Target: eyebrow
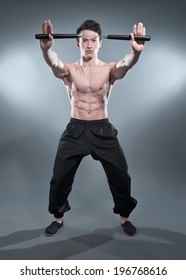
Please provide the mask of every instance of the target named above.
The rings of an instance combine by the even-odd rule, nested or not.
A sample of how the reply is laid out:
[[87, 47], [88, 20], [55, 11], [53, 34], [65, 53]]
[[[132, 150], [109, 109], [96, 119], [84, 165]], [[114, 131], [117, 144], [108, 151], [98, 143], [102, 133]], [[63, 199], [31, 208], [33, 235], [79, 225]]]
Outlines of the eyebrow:
[[99, 35], [93, 36], [89, 36], [79, 35], [79, 38], [84, 39], [96, 39], [100, 37]]

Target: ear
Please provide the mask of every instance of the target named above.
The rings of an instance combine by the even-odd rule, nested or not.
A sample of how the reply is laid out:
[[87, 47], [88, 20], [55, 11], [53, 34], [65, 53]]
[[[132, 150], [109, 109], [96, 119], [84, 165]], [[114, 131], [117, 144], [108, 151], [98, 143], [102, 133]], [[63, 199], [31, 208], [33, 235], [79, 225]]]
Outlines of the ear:
[[80, 47], [79, 42], [78, 40], [76, 43], [77, 48], [78, 47], [79, 48]]
[[102, 44], [102, 40], [100, 40], [99, 43], [99, 48], [101, 48]]

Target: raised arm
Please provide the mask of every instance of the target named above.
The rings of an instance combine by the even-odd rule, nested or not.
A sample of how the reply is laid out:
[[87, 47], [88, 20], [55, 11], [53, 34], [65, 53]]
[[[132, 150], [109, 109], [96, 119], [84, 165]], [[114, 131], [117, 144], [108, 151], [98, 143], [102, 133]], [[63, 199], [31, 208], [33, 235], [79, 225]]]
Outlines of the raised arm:
[[53, 28], [52, 24], [50, 20], [48, 20], [44, 22], [42, 26], [42, 33], [44, 34], [48, 34], [49, 38], [50, 39], [44, 39], [40, 40], [40, 46], [42, 53], [43, 56], [46, 62], [52, 70], [55, 76], [59, 78], [63, 78], [68, 75], [68, 71], [67, 71], [65, 66], [63, 62], [59, 59], [56, 53], [51, 49], [54, 43], [54, 42], [53, 38], [51, 34], [53, 33]]
[[133, 27], [133, 32], [129, 35], [131, 35], [131, 45], [132, 49], [130, 53], [126, 55], [123, 59], [113, 65], [113, 66], [110, 73], [110, 80], [112, 84], [116, 81], [116, 80], [121, 79], [125, 76], [129, 69], [131, 69], [137, 62], [140, 56], [140, 55], [144, 48], [144, 41], [135, 41], [134, 39], [134, 35], [145, 35], [146, 33], [145, 26], [144, 28], [143, 23], [139, 22], [137, 26], [136, 23]]

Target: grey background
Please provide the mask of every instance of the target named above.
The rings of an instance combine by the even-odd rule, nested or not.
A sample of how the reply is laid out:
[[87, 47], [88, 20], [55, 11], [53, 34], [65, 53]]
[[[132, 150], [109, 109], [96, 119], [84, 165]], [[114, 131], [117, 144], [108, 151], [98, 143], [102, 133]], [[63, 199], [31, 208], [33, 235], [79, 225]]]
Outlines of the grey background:
[[[186, 194], [185, 184], [186, 180], [186, 134], [185, 130], [186, 108], [186, 72], [185, 47], [186, 43], [184, 1], [179, 0], [174, 2], [164, 1], [160, 4], [152, 1], [98, 1], [87, 2], [82, 0], [71, 2], [59, 1], [38, 1], [38, 3], [27, 1], [1, 1], [0, 70], [0, 236], [0, 259], [186, 259], [186, 227], [185, 220], [186, 206], [185, 202]], [[134, 23], [143, 22], [147, 29], [147, 34], [153, 38], [146, 44], [145, 49], [138, 63], [123, 80], [118, 81], [113, 89], [109, 104], [109, 118], [119, 131], [119, 138], [127, 159], [132, 180], [132, 194], [138, 201], [138, 206], [131, 215], [131, 221], [138, 227], [138, 234], [133, 237], [126, 236], [121, 229], [118, 216], [114, 215], [112, 211], [113, 205], [106, 178], [100, 164], [89, 157], [84, 159], [78, 170], [70, 198], [72, 210], [65, 215], [65, 227], [54, 236], [49, 238], [43, 235], [44, 228], [54, 219], [47, 211], [49, 184], [52, 173], [53, 162], [59, 138], [70, 117], [70, 107], [66, 92], [60, 80], [55, 78], [44, 61], [34, 35], [41, 32], [41, 25], [45, 19], [50, 19], [54, 26], [54, 33], [73, 33], [82, 21], [90, 18], [96, 20], [101, 24], [104, 34], [130, 34]], [[120, 60], [130, 49], [130, 42], [104, 40], [99, 58], [107, 62]], [[79, 58], [79, 53], [74, 40], [55, 41], [54, 49], [65, 62], [73, 62]]]

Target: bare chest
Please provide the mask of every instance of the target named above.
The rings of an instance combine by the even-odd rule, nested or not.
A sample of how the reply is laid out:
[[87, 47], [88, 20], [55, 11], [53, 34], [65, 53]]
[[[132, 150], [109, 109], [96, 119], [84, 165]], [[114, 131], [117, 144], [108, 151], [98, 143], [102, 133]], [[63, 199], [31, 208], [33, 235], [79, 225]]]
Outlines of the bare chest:
[[109, 71], [108, 67], [103, 67], [105, 66], [99, 67], [90, 68], [88, 67], [81, 67], [77, 66], [79, 67], [74, 67], [71, 72], [72, 90], [77, 92], [86, 93], [90, 92], [94, 93], [102, 91], [109, 91]]

